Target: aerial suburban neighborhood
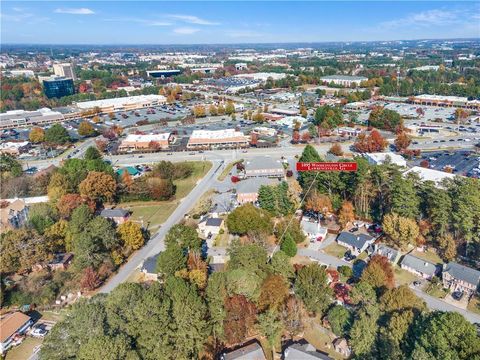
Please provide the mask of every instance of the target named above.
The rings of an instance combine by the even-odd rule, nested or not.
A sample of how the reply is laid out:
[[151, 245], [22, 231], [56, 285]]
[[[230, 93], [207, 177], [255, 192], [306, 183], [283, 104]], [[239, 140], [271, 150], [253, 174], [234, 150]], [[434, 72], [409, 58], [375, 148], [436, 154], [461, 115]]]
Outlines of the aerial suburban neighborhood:
[[[59, 360], [156, 359], [251, 360], [366, 359], [463, 360], [480, 359], [480, 33], [477, 3], [354, 2], [83, 2], [46, 1], [41, 3], [8, 1], [2, 7], [2, 48], [0, 52], [0, 359]], [[324, 24], [312, 16], [325, 13]], [[361, 13], [371, 25], [357, 22]], [[398, 15], [388, 10], [395, 4]]]

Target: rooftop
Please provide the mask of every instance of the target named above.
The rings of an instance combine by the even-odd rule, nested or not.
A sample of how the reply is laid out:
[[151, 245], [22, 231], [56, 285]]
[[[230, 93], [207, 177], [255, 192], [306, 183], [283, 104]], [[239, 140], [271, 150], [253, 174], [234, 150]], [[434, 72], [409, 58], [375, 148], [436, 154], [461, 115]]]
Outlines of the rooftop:
[[116, 209], [105, 209], [101, 211], [100, 216], [107, 218], [122, 217], [129, 215], [129, 211], [124, 209], [118, 208], [114, 208]]
[[403, 174], [406, 175], [410, 173], [414, 173], [418, 174], [421, 180], [424, 181], [432, 181], [438, 185], [442, 180], [447, 179], [451, 179], [455, 178], [456, 175], [437, 170], [422, 167], [418, 166], [415, 166], [410, 169]]
[[170, 137], [171, 133], [162, 133], [158, 134], [144, 134], [146, 135], [138, 134], [128, 134], [124, 141], [127, 142], [140, 142], [161, 141], [168, 141], [169, 137]]
[[235, 350], [225, 354], [223, 359], [226, 360], [265, 360], [266, 358], [263, 352], [262, 347], [256, 342], [250, 344], [239, 348]]
[[261, 185], [272, 185], [278, 183], [277, 181], [266, 178], [248, 178], [250, 179], [243, 180], [237, 183], [236, 190], [237, 190], [237, 194], [253, 193], [257, 193]]
[[280, 160], [276, 160], [271, 157], [267, 156], [258, 156], [246, 161], [245, 164], [245, 169], [246, 171], [257, 170], [273, 169], [280, 170], [283, 172], [284, 170], [283, 166]]
[[225, 139], [232, 138], [245, 137], [244, 136], [243, 132], [237, 131], [234, 129], [225, 129], [223, 130], [194, 130], [191, 135], [190, 139]]
[[406, 255], [405, 255], [401, 262], [401, 265], [404, 265], [409, 267], [421, 273], [427, 274], [431, 276], [435, 275], [436, 271], [437, 273], [437, 268], [435, 264], [431, 263], [419, 258], [409, 254], [408, 254]]
[[4, 316], [0, 321], [0, 327], [1, 331], [0, 342], [5, 342], [10, 336], [14, 335], [17, 330], [30, 320], [30, 317], [18, 311], [11, 314]]
[[126, 105], [141, 103], [148, 103], [156, 101], [161, 102], [165, 102], [166, 98], [161, 95], [157, 95], [151, 94], [149, 95], [142, 95], [126, 97], [107, 99], [79, 102], [75, 104], [78, 108], [83, 109], [90, 109], [96, 107], [111, 107], [109, 106], [118, 107], [122, 107]]
[[451, 275], [455, 278], [477, 286], [480, 281], [480, 272], [472, 268], [467, 267], [454, 262], [450, 262], [444, 266], [443, 272], [449, 273]]
[[338, 235], [337, 240], [337, 242], [342, 242], [359, 249], [363, 248], [367, 242], [372, 241], [374, 238], [368, 235], [364, 234], [353, 234], [349, 232], [342, 232]]

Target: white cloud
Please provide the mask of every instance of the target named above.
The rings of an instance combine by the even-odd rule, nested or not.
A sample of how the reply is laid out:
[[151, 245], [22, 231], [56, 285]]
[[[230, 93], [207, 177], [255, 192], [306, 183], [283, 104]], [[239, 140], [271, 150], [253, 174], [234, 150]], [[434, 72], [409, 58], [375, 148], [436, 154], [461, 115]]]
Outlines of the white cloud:
[[384, 28], [397, 28], [409, 26], [427, 27], [432, 26], [442, 26], [451, 24], [455, 23], [459, 21], [459, 12], [456, 10], [451, 10], [433, 9], [426, 11], [422, 12], [408, 15], [405, 17], [393, 20], [383, 22], [379, 25]]
[[179, 28], [175, 28], [173, 31], [174, 33], [184, 35], [188, 35], [196, 33], [201, 30], [198, 29], [189, 27], [181, 27]]
[[56, 13], [66, 14], [85, 15], [91, 15], [96, 13], [92, 10], [88, 8], [59, 8], [54, 11]]
[[214, 22], [191, 15], [183, 15], [173, 14], [171, 15], [167, 15], [167, 17], [176, 20], [182, 21], [188, 23], [200, 25], [218, 25], [221, 23], [215, 22]]

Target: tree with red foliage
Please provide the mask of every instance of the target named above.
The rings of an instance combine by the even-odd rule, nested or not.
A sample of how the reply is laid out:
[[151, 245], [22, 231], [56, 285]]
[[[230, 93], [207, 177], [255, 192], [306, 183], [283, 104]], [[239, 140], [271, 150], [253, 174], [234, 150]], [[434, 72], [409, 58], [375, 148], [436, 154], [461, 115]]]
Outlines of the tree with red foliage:
[[358, 137], [354, 145], [355, 149], [360, 152], [380, 152], [384, 150], [388, 143], [381, 135], [378, 131], [373, 129], [368, 137], [365, 133], [361, 133]]
[[109, 129], [105, 129], [102, 134], [104, 138], [108, 139], [109, 140], [113, 140], [117, 138], [117, 136], [115, 132], [110, 128]]
[[91, 267], [87, 267], [83, 272], [83, 275], [80, 281], [81, 288], [87, 290], [93, 290], [99, 286], [100, 284], [100, 279], [97, 272]]
[[254, 303], [249, 301], [244, 295], [235, 295], [225, 300], [225, 308], [226, 316], [224, 322], [224, 333], [226, 342], [230, 344], [235, 344], [244, 341], [251, 333], [254, 329], [257, 316], [257, 309]]
[[341, 145], [338, 143], [336, 143], [332, 145], [328, 152], [336, 156], [341, 156], [343, 155], [343, 151]]
[[402, 131], [397, 136], [394, 142], [397, 151], [399, 151], [407, 149], [411, 142], [411, 138], [408, 136], [406, 132]]
[[311, 140], [311, 136], [309, 132], [307, 131], [306, 131], [301, 134], [301, 141], [305, 143], [307, 143]]
[[86, 196], [82, 196], [78, 194], [66, 194], [61, 197], [57, 203], [57, 208], [61, 217], [66, 218], [70, 217], [74, 209], [83, 204], [86, 204], [93, 214], [96, 208], [95, 202]]
[[374, 255], [368, 263], [361, 276], [361, 280], [369, 283], [372, 287], [376, 288], [380, 288], [385, 287], [390, 289], [395, 286], [395, 282], [393, 269], [391, 264], [387, 258], [383, 256], [379, 255]]
[[428, 168], [430, 167], [429, 161], [425, 159], [421, 161], [420, 164], [421, 167]]
[[104, 153], [108, 144], [106, 140], [98, 139], [96, 139], [95, 142], [97, 148], [100, 152]]
[[79, 93], [84, 93], [88, 92], [88, 85], [85, 83], [81, 83], [79, 86]]
[[251, 133], [251, 137], [250, 144], [253, 146], [257, 146], [258, 142], [258, 134], [253, 132]]
[[234, 183], [236, 183], [240, 181], [240, 178], [236, 176], [232, 176], [231, 178], [231, 182]]
[[157, 141], [150, 141], [148, 147], [149, 149], [154, 151], [158, 151], [161, 147], [160, 143]]
[[300, 135], [299, 131], [295, 130], [292, 135], [292, 143], [296, 144], [299, 143], [300, 139]]

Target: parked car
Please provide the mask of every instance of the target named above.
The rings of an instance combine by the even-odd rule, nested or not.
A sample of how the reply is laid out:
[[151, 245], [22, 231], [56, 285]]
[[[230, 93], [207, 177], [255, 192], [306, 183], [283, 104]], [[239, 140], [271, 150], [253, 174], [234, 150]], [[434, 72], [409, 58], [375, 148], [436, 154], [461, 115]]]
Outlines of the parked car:
[[360, 229], [356, 226], [352, 228], [348, 231], [352, 233], [357, 231]]
[[48, 330], [46, 330], [46, 325], [44, 324], [38, 324], [40, 325], [35, 325], [32, 329], [30, 334], [31, 334], [32, 337], [45, 337], [45, 336], [48, 332]]
[[464, 294], [462, 291], [456, 291], [452, 293], [452, 298], [458, 301], [459, 301], [463, 298]]

